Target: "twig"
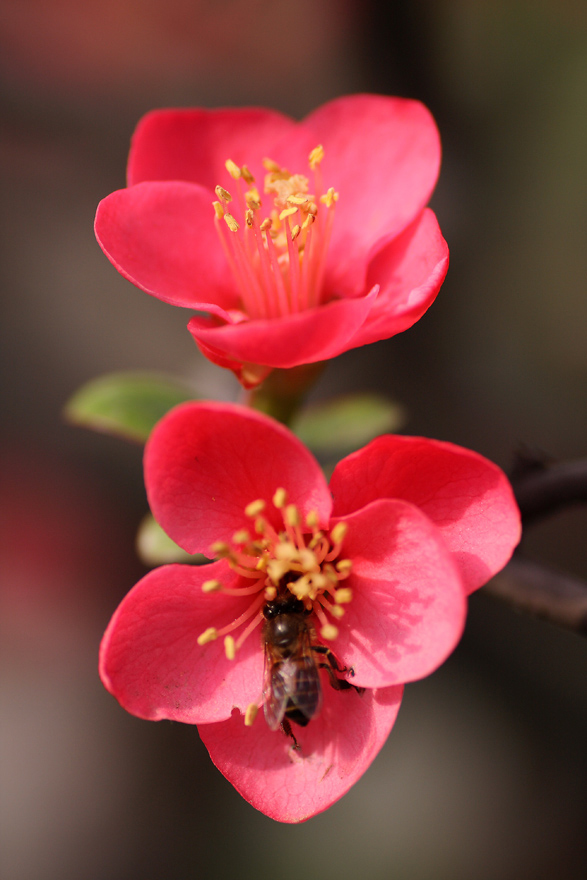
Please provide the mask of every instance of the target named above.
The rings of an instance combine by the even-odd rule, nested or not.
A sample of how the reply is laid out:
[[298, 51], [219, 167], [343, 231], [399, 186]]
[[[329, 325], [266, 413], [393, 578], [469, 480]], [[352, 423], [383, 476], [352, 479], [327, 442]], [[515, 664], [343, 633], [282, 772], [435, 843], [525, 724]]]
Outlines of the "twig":
[[[537, 562], [527, 559], [518, 551], [508, 565], [486, 585], [486, 591], [516, 608], [560, 626], [572, 629], [578, 633], [587, 636], [587, 583], [577, 577], [552, 570]], [[524, 532], [530, 524], [567, 506], [587, 502], [587, 460], [583, 459], [574, 462], [550, 463], [541, 458], [526, 456], [520, 458], [512, 476], [512, 485], [521, 512]]]
[[540, 518], [551, 514], [562, 508], [574, 504], [587, 502], [587, 459], [582, 459], [577, 461], [552, 464], [535, 464], [518, 470], [512, 477], [512, 483], [525, 526]]
[[504, 569], [487, 584], [485, 591], [518, 609], [563, 627], [570, 628], [587, 637], [587, 584], [581, 580], [570, 575], [554, 571], [538, 563], [516, 555]]

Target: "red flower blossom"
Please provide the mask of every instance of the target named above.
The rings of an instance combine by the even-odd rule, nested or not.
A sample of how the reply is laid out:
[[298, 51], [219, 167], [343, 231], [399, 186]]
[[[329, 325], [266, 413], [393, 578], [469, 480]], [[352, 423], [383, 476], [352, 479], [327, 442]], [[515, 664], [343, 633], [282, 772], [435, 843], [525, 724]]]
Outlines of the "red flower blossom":
[[[473, 452], [449, 444], [418, 438], [385, 435], [341, 461], [328, 488], [320, 467], [304, 445], [282, 425], [257, 412], [231, 404], [187, 403], [170, 412], [156, 427], [146, 448], [145, 471], [149, 500], [158, 522], [185, 550], [219, 557], [207, 566], [167, 565], [152, 571], [131, 590], [114, 615], [102, 642], [100, 672], [105, 686], [129, 712], [146, 719], [170, 719], [196, 724], [215, 764], [249, 802], [275, 820], [299, 822], [329, 807], [363, 774], [385, 741], [399, 710], [403, 684], [435, 671], [454, 648], [463, 630], [467, 591], [477, 588], [506, 563], [519, 537], [519, 515], [508, 482], [499, 468]], [[279, 598], [299, 603], [298, 616], [315, 647], [329, 644], [341, 670], [334, 674], [357, 686], [336, 691], [322, 672], [323, 709], [305, 726], [293, 725], [295, 740], [254, 715], [263, 698], [263, 621]], [[295, 722], [285, 703], [265, 692], [267, 721], [277, 728], [283, 710]], [[319, 663], [328, 663], [328, 655], [311, 650]]]
[[[128, 187], [113, 193], [99, 204], [95, 229], [100, 246], [117, 269], [134, 284], [164, 301], [209, 314], [192, 318], [188, 327], [204, 354], [218, 364], [233, 369], [245, 384], [254, 384], [273, 367], [288, 368], [331, 358], [349, 349], [397, 334], [416, 322], [434, 300], [448, 268], [448, 250], [433, 213], [425, 207], [437, 179], [440, 159], [439, 134], [427, 109], [415, 101], [371, 95], [353, 95], [329, 102], [298, 123], [274, 111], [252, 108], [215, 110], [167, 110], [151, 112], [140, 122], [133, 138], [128, 167]], [[265, 365], [266, 370], [252, 370], [250, 365]]]

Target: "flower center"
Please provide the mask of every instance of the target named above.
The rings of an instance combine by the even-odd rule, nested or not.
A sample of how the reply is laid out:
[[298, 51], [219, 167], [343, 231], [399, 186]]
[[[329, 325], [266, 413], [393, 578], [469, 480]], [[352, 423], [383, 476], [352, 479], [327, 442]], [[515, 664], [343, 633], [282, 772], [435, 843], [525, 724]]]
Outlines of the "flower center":
[[[242, 580], [237, 587], [226, 587], [218, 580], [206, 580], [201, 587], [204, 593], [221, 591], [227, 595], [239, 597], [251, 596], [251, 603], [240, 616], [221, 629], [209, 627], [198, 638], [198, 644], [202, 645], [224, 636], [225, 654], [232, 660], [245, 640], [264, 619], [263, 606], [277, 597], [291, 594], [302, 602], [307, 612], [314, 614], [320, 625], [320, 634], [324, 640], [334, 640], [339, 632], [332, 619], [338, 620], [345, 615], [344, 606], [353, 599], [351, 589], [340, 585], [351, 573], [351, 560], [339, 558], [347, 528], [345, 522], [340, 522], [327, 533], [318, 528], [318, 514], [310, 511], [303, 524], [297, 506], [287, 503], [286, 491], [280, 487], [273, 495], [272, 504], [281, 514], [283, 529], [277, 532], [262, 514], [267, 506], [264, 500], [256, 500], [246, 507], [245, 514], [252, 522], [252, 530], [244, 529], [234, 533], [231, 543], [220, 541], [211, 546], [213, 556], [225, 559]], [[232, 634], [241, 629], [237, 639]]]
[[338, 195], [333, 188], [323, 191], [320, 167], [324, 154], [323, 146], [317, 146], [309, 155], [309, 165], [313, 178], [314, 194], [309, 193], [309, 178], [300, 174], [293, 174], [270, 159], [263, 159], [265, 170], [264, 192], [271, 197], [273, 205], [267, 215], [262, 219], [262, 201], [253, 176], [246, 165], [239, 168], [230, 158], [225, 162], [228, 173], [236, 183], [236, 209], [228, 210], [233, 198], [230, 192], [219, 185], [215, 190], [218, 200], [214, 202], [216, 227], [241, 295], [243, 309], [250, 318], [273, 318], [296, 313], [320, 305], [327, 250], [333, 224], [335, 205]]

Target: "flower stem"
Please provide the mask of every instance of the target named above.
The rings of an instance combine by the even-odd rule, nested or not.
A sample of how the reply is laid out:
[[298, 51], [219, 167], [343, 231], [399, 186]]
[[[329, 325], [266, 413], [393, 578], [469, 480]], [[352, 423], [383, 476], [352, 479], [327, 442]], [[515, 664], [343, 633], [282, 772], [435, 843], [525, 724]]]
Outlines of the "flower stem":
[[247, 405], [271, 416], [286, 425], [290, 425], [302, 403], [304, 398], [325, 367], [325, 362], [299, 366], [291, 369], [276, 369], [272, 371], [262, 384], [247, 392], [243, 402]]

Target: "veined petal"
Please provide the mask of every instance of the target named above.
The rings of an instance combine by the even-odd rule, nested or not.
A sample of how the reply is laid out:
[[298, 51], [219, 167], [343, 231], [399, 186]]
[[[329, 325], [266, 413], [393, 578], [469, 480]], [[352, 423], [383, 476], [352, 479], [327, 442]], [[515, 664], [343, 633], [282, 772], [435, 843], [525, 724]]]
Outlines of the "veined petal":
[[433, 521], [440, 531], [458, 566], [469, 593], [481, 586], [507, 563], [520, 538], [520, 516], [509, 481], [499, 467], [477, 453], [449, 443], [417, 437], [387, 435], [375, 439], [370, 444], [339, 462], [331, 479], [335, 516], [345, 516], [378, 498], [399, 498], [416, 505]]
[[327, 525], [332, 503], [330, 492], [318, 463], [304, 445], [281, 424], [256, 411], [228, 403], [199, 402], [184, 404], [174, 409], [159, 422], [152, 433], [145, 450], [145, 479], [150, 505], [156, 519], [173, 540], [190, 553], [206, 553], [216, 540], [230, 540], [235, 531], [252, 527], [244, 512], [246, 505], [260, 498], [269, 503], [263, 514], [278, 530], [284, 521], [270, 503], [276, 489], [285, 488], [289, 502], [296, 505], [302, 516], [314, 509], [322, 525]]
[[418, 216], [428, 201], [438, 176], [441, 155], [439, 134], [431, 114], [420, 102], [378, 95], [361, 94], [342, 97], [320, 107], [303, 121], [304, 128], [311, 130], [317, 143], [325, 144], [325, 156], [321, 168], [324, 181], [335, 188], [340, 194], [329, 252], [327, 284], [334, 290], [349, 292], [361, 286], [364, 280], [365, 260], [374, 244], [380, 239], [398, 234]]
[[127, 170], [128, 186], [144, 181], [167, 180], [182, 180], [201, 184], [211, 190], [226, 177], [225, 161], [230, 158], [239, 166], [246, 164], [257, 178], [263, 179], [262, 158], [272, 154], [273, 145], [295, 132], [298, 126], [293, 120], [275, 111], [259, 108], [225, 108], [213, 110], [199, 108], [157, 110], [149, 113], [141, 119], [133, 135]]
[[429, 518], [415, 507], [403, 501], [380, 499], [343, 518], [349, 529], [343, 545], [344, 556], [352, 560], [352, 571], [345, 583], [352, 591], [352, 601], [344, 607], [346, 612], [332, 647], [339, 661], [354, 671], [353, 684], [370, 688], [417, 680], [433, 672], [453, 650], [461, 636], [466, 616], [466, 594], [458, 571], [439, 531]]
[[448, 269], [449, 258], [447, 245], [440, 231], [434, 214], [430, 209], [426, 209], [406, 230], [383, 247], [372, 260], [367, 270], [367, 286], [379, 285], [379, 294], [367, 318], [352, 341], [354, 347], [389, 338], [413, 325], [431, 305], [439, 291]]
[[108, 258], [124, 277], [148, 293], [171, 304], [214, 313], [226, 320], [233, 320], [226, 312], [239, 306], [233, 279], [214, 224], [213, 193], [199, 186], [181, 182], [145, 183], [115, 192], [100, 202], [96, 216], [95, 231], [98, 242]]
[[227, 660], [222, 639], [200, 646], [197, 637], [211, 626], [220, 628], [238, 617], [250, 605], [250, 596], [243, 598], [202, 592], [202, 583], [209, 579], [219, 579], [228, 587], [235, 587], [240, 580], [224, 560], [204, 566], [168, 565], [151, 571], [129, 592], [115, 613], [103, 637], [100, 654], [100, 674], [103, 683], [128, 712], [148, 720], [170, 719], [190, 723], [207, 723], [229, 718], [234, 706], [244, 712], [248, 704], [258, 699], [262, 684], [263, 657], [259, 642], [253, 635], [244, 643], [235, 660]]
[[376, 302], [378, 290], [375, 286], [367, 295], [351, 299], [337, 300], [320, 307], [280, 318], [255, 320], [234, 324], [217, 325], [205, 318], [193, 317], [188, 324], [188, 328], [197, 341], [218, 351], [224, 352], [232, 358], [278, 368], [287, 368], [328, 359], [336, 356], [354, 345], [352, 341]]
[[323, 679], [324, 700], [321, 713], [304, 729], [293, 726], [300, 748], [299, 752], [292, 749], [292, 741], [280, 732], [270, 730], [260, 712], [252, 727], [244, 727], [242, 716], [236, 713], [227, 721], [199, 726], [198, 730], [213, 762], [246, 800], [269, 817], [281, 822], [294, 823], [302, 822], [326, 809], [346, 793], [367, 769], [383, 745], [396, 719], [402, 696], [402, 687], [380, 688], [360, 695], [353, 691], [333, 691], [325, 675]]

